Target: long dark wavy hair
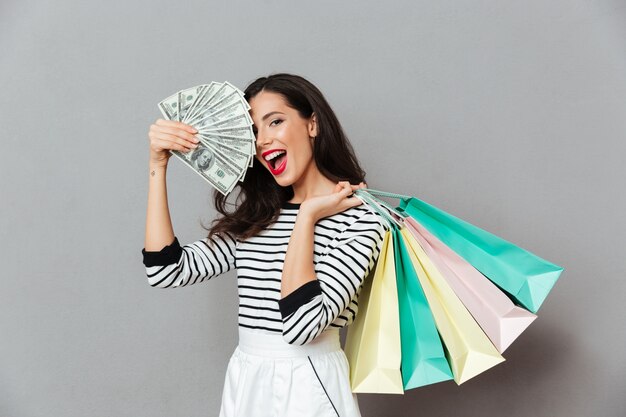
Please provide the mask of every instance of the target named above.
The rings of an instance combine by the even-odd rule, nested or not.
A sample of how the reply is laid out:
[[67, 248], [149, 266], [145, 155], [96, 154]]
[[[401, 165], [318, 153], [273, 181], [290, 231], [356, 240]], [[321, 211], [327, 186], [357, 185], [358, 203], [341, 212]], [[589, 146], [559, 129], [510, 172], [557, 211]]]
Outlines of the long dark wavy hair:
[[[249, 84], [244, 93], [247, 101], [263, 91], [281, 94], [289, 107], [297, 110], [300, 116], [309, 119], [315, 112], [317, 125], [317, 133], [313, 147], [313, 158], [320, 172], [326, 177], [335, 182], [348, 181], [353, 185], [365, 181], [365, 172], [360, 166], [353, 149], [332, 109], [319, 89], [301, 76], [285, 73], [277, 73], [265, 77], [261, 77]], [[282, 203], [294, 197], [292, 186], [282, 187], [276, 182], [271, 174], [255, 157], [253, 166], [248, 168], [243, 182], [239, 182], [234, 188], [239, 188], [235, 202], [227, 202], [228, 198], [215, 189], [214, 200], [216, 209], [222, 216], [213, 220], [211, 227], [202, 226], [212, 234], [227, 232], [242, 240], [255, 235], [277, 220]], [[226, 210], [228, 205], [234, 207], [233, 211]]]

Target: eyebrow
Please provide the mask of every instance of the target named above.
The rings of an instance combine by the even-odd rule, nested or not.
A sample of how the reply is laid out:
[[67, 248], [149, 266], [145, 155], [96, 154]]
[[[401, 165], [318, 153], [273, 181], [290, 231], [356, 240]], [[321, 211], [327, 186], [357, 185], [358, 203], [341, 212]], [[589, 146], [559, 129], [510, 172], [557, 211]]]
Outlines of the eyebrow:
[[268, 118], [274, 114], [285, 114], [283, 113], [278, 111], [275, 111], [268, 113], [262, 117], [262, 121], [264, 121]]

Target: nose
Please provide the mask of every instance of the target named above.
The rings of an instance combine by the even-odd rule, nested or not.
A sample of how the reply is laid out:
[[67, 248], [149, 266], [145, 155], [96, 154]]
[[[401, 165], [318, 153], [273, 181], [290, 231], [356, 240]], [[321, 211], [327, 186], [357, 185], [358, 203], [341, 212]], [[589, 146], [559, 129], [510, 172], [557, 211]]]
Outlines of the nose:
[[256, 136], [256, 146], [260, 153], [261, 152], [266, 148], [266, 146], [272, 142], [272, 140], [270, 136], [265, 134], [264, 133], [259, 131]]

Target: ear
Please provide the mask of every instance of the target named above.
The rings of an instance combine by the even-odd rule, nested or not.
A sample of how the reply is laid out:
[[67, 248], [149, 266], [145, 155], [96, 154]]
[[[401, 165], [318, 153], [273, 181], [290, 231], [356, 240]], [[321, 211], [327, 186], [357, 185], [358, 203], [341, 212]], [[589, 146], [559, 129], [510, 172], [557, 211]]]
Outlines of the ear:
[[316, 137], [318, 133], [317, 124], [317, 118], [315, 113], [312, 113], [311, 117], [309, 118], [308, 129], [308, 133], [310, 137]]

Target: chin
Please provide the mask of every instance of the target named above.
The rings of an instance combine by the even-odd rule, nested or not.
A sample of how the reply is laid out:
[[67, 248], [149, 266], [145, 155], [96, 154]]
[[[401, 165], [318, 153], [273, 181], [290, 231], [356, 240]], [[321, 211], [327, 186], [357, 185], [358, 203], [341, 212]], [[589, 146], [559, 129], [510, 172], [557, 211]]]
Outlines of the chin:
[[272, 175], [274, 179], [280, 186], [284, 187], [288, 187], [293, 186], [294, 183], [296, 183], [299, 177], [297, 174], [292, 171], [288, 172], [285, 172], [279, 176], [274, 176]]
[[279, 177], [274, 177], [275, 181], [282, 187], [287, 187], [292, 186], [294, 182], [290, 177], [285, 176], [281, 176]]

